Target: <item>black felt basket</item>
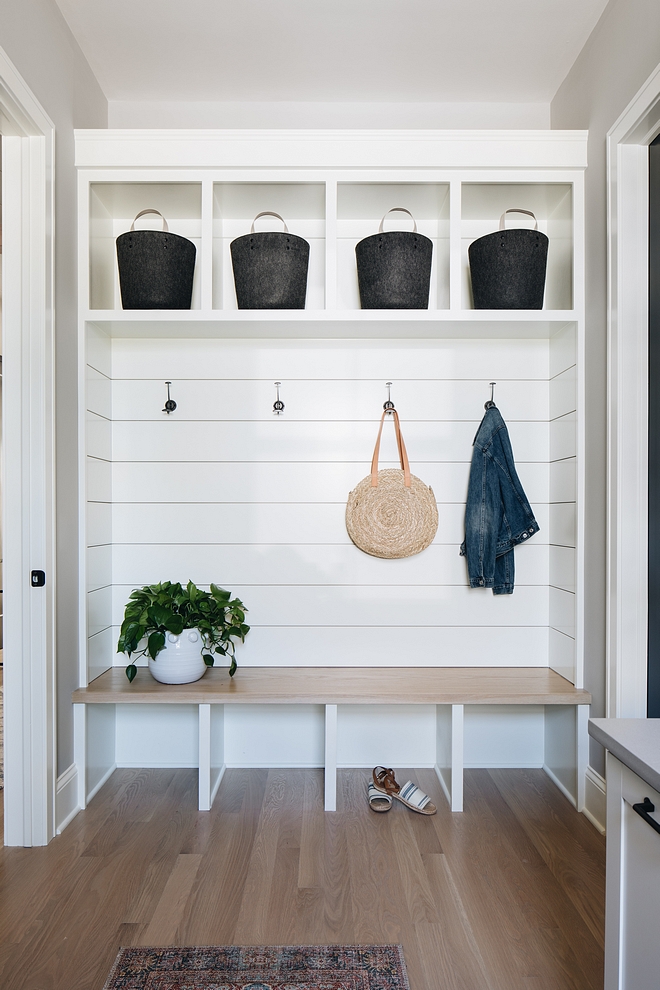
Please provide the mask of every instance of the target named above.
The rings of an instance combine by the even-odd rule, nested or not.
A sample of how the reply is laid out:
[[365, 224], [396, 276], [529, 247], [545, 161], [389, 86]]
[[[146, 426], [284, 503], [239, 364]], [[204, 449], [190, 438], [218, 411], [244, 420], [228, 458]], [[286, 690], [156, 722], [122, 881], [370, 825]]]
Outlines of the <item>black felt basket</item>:
[[[468, 253], [474, 305], [474, 309], [520, 309], [541, 310], [543, 306], [549, 240], [547, 236], [539, 231], [535, 216], [529, 210], [511, 209], [502, 214], [499, 230], [477, 239], [469, 246]], [[533, 217], [536, 224], [535, 229], [504, 229], [505, 216], [513, 212], [523, 213]]]
[[[382, 231], [386, 214], [381, 221], [378, 233], [361, 240], [355, 246], [361, 309], [428, 309], [433, 244], [429, 238], [417, 232], [417, 226], [413, 217], [414, 231]], [[406, 208], [392, 208], [388, 213], [398, 211], [413, 216]]]
[[[250, 233], [237, 238], [230, 245], [238, 309], [305, 309], [310, 246], [305, 239], [289, 232], [286, 224], [279, 214], [267, 210], [255, 216]], [[284, 225], [284, 232], [255, 232], [254, 225], [258, 218], [265, 215], [277, 217]]]
[[[185, 237], [169, 232], [167, 222], [157, 210], [147, 209], [138, 213], [129, 231], [119, 236], [116, 241], [116, 245], [122, 303], [123, 309], [190, 309], [191, 305], [196, 251], [194, 243]], [[156, 214], [163, 219], [163, 231], [133, 229], [136, 220], [145, 214]]]

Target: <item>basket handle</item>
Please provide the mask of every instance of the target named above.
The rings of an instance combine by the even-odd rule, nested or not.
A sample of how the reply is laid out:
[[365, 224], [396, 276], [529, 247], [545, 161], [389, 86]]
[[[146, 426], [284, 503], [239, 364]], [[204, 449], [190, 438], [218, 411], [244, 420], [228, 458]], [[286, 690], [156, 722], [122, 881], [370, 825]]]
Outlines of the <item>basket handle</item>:
[[534, 213], [524, 209], [516, 208], [507, 209], [500, 217], [499, 230], [505, 230], [505, 219], [507, 214], [512, 213], [519, 213], [527, 215], [531, 217], [535, 220], [534, 230], [538, 230], [538, 222]]
[[417, 225], [415, 220], [412, 214], [408, 209], [399, 207], [389, 209], [383, 217], [380, 223], [378, 233], [383, 233], [383, 226], [385, 218], [392, 212], [398, 211], [399, 212], [403, 212], [409, 215], [413, 220], [414, 227], [413, 229], [413, 233], [417, 233]]
[[135, 226], [135, 222], [141, 217], [146, 214], [155, 214], [162, 218], [163, 226], [163, 232], [169, 232], [169, 230], [167, 222], [163, 215], [158, 210], [152, 209], [145, 209], [138, 213], [135, 218], [131, 226], [130, 230], [134, 232]]
[[255, 233], [255, 223], [258, 218], [265, 216], [271, 216], [275, 217], [280, 220], [284, 224], [284, 233], [289, 233], [287, 225], [283, 218], [277, 213], [272, 211], [263, 211], [259, 213], [253, 220], [250, 233]]
[[388, 409], [383, 411], [371, 465], [371, 487], [378, 487], [378, 463], [381, 438], [385, 416], [389, 413], [393, 414], [397, 442], [401, 467], [404, 472], [404, 486], [410, 488], [411, 486], [411, 477], [408, 457], [400, 426], [398, 414], [395, 409]]

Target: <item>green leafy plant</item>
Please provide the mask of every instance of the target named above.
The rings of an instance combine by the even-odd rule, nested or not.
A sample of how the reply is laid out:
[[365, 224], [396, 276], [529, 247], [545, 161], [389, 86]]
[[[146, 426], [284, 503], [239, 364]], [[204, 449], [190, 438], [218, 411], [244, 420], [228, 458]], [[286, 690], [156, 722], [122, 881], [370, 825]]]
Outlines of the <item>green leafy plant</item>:
[[[209, 592], [198, 589], [190, 580], [186, 586], [168, 581], [133, 591], [126, 606], [117, 651], [128, 655], [149, 656], [155, 660], [158, 654], [165, 646], [165, 633], [180, 635], [184, 629], [198, 628], [201, 635], [204, 649], [203, 659], [207, 666], [214, 666], [214, 654], [230, 658], [229, 675], [233, 676], [237, 668], [235, 656], [235, 639], [243, 642], [250, 627], [244, 622], [247, 609], [238, 598], [231, 599], [231, 593], [211, 583]], [[137, 674], [137, 666], [132, 661], [125, 669], [130, 683]], [[146, 637], [146, 647], [137, 648]]]

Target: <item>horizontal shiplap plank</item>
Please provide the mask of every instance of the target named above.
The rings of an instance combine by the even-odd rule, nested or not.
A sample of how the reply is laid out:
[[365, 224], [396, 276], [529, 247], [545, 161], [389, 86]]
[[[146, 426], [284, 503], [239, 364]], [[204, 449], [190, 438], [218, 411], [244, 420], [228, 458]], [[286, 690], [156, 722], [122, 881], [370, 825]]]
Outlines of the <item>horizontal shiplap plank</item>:
[[576, 410], [576, 368], [574, 366], [552, 380], [549, 384], [549, 401], [550, 419], [554, 420]]
[[[239, 666], [367, 666], [374, 667], [461, 666], [484, 667], [494, 666], [543, 667], [548, 665], [548, 626], [506, 627], [488, 626], [346, 627], [332, 624], [327, 626], [303, 627], [253, 626], [244, 643], [236, 647]], [[113, 627], [106, 639], [106, 665], [126, 666], [127, 657], [115, 653], [119, 630], [119, 625]]]
[[124, 667], [129, 660], [124, 656], [116, 653], [116, 648], [119, 630], [109, 626], [103, 631], [89, 638], [87, 649], [87, 665], [88, 679], [91, 681], [110, 667], [118, 663]]
[[88, 366], [86, 370], [87, 408], [88, 410], [108, 419], [112, 419], [112, 396], [113, 384], [109, 378], [92, 368]]
[[[113, 460], [138, 462], [161, 461], [297, 461], [308, 462], [353, 460], [366, 466], [370, 461], [377, 433], [377, 422], [300, 422], [267, 420], [258, 422], [187, 423], [171, 419], [158, 422], [115, 422], [112, 431]], [[405, 425], [405, 440], [413, 473], [421, 475], [423, 462], [470, 459], [478, 422], [430, 422], [408, 421]], [[544, 461], [548, 459], [549, 432], [547, 423], [514, 422], [509, 424], [509, 432], [515, 456], [519, 461]], [[382, 454], [384, 460], [394, 460], [396, 456], [395, 432], [391, 429], [383, 435]], [[565, 420], [559, 420], [550, 427], [560, 431]], [[561, 450], [567, 444], [561, 432]], [[571, 451], [556, 456], [569, 456], [575, 445]]]
[[549, 551], [549, 582], [551, 586], [575, 593], [576, 587], [576, 551], [572, 548], [561, 546], [550, 546]]
[[553, 461], [576, 457], [576, 414], [573, 412], [554, 420], [550, 424], [550, 460]]
[[[112, 507], [112, 530], [115, 543], [262, 544], [351, 544], [345, 524], [346, 507], [344, 501], [333, 503], [205, 503], [197, 504], [175, 503], [115, 503]], [[438, 528], [434, 543], [455, 543], [463, 540], [465, 508], [464, 502], [438, 504]], [[534, 545], [550, 542], [550, 507], [546, 504], [534, 504], [533, 509], [541, 530], [534, 538]], [[552, 542], [561, 543], [556, 537]]]
[[112, 461], [112, 422], [92, 412], [87, 412], [86, 423], [86, 452], [89, 456]]
[[108, 378], [112, 378], [112, 340], [96, 326], [93, 324], [89, 324], [87, 330], [87, 346], [86, 361], [88, 365]]
[[575, 324], [569, 324], [549, 340], [549, 377], [553, 378], [565, 371], [576, 363], [576, 351], [577, 329]]
[[551, 586], [549, 590], [549, 624], [564, 635], [574, 639], [576, 634], [575, 623], [575, 594]]
[[112, 582], [112, 546], [109, 545], [105, 546], [97, 546], [87, 549], [86, 557], [87, 571], [87, 591], [93, 591], [111, 584]]
[[[380, 412], [387, 393], [382, 380], [360, 381], [297, 380], [283, 383], [280, 395], [285, 404], [282, 421], [372, 421]], [[203, 378], [196, 380], [173, 380], [171, 394], [178, 404], [171, 417], [179, 421], [198, 420], [220, 421], [233, 420], [263, 420], [272, 416], [276, 392], [272, 381], [236, 380], [213, 380]], [[418, 381], [405, 380], [396, 382], [392, 390], [392, 397], [399, 411], [404, 429], [408, 420], [479, 420], [491, 391], [484, 381], [464, 380]], [[161, 380], [122, 380], [113, 382], [113, 405], [116, 421], [145, 420], [160, 421], [168, 417], [163, 411], [166, 389]], [[498, 381], [496, 393], [498, 407], [508, 421], [548, 421], [550, 383], [535, 381]]]
[[558, 673], [575, 684], [576, 668], [576, 644], [573, 638], [563, 634], [552, 627], [549, 631], [549, 666]]
[[[165, 462], [119, 462], [112, 465], [114, 499], [118, 502], [273, 502], [283, 503], [306, 502], [337, 502], [345, 504], [349, 493], [368, 471], [369, 463], [340, 463], [237, 462], [230, 465], [210, 462], [193, 462], [174, 464]], [[416, 468], [419, 477], [432, 488], [438, 502], [465, 502], [470, 468], [469, 453], [461, 462], [427, 463]], [[558, 470], [560, 466], [539, 462], [522, 463], [518, 460], [516, 467], [527, 496], [531, 502], [547, 502], [549, 472]], [[396, 463], [381, 461], [381, 467], [393, 467]]]
[[300, 341], [222, 340], [187, 339], [183, 348], [177, 339], [113, 339], [112, 367], [114, 379], [141, 379], [147, 377], [164, 380], [208, 378], [281, 380], [298, 379], [413, 380], [458, 378], [492, 380], [531, 379], [545, 381], [549, 378], [549, 341], [543, 340], [480, 340], [477, 348], [471, 339], [429, 340], [380, 340], [354, 342], [348, 350], [343, 340]]
[[[464, 587], [356, 586], [247, 586], [235, 585], [228, 589], [242, 600], [249, 610], [247, 620], [250, 625], [309, 626], [326, 626], [340, 623], [346, 626], [429, 626], [442, 625], [535, 626], [548, 624], [548, 587], [518, 586], [513, 595], [494, 596], [489, 590]], [[150, 573], [145, 583], [138, 575], [129, 585], [113, 585], [113, 623], [120, 624], [124, 606], [133, 588], [150, 582]], [[191, 575], [170, 572], [159, 572], [154, 578], [186, 581]]]
[[562, 502], [549, 505], [549, 512], [550, 522], [548, 540], [551, 544], [566, 547], [576, 547], [576, 503], [572, 502]]
[[576, 458], [572, 457], [565, 460], [552, 463], [549, 469], [549, 502], [576, 502]]
[[86, 459], [87, 479], [87, 499], [95, 501], [105, 501], [110, 502], [112, 499], [112, 464], [108, 461], [88, 456]]
[[[417, 585], [468, 585], [466, 559], [459, 556], [458, 542], [452, 545], [434, 544], [421, 553], [407, 558], [391, 560], [374, 557], [360, 551], [353, 545], [228, 545], [114, 544], [113, 549], [113, 580], [117, 583], [139, 585], [154, 583], [173, 574], [190, 576], [198, 584], [218, 583], [230, 587], [241, 585], [343, 585], [406, 586], [411, 589], [404, 598], [415, 597]], [[547, 585], [549, 572], [549, 546], [531, 542], [516, 550], [516, 582], [520, 585]], [[551, 548], [559, 552], [565, 548]]]
[[87, 507], [87, 547], [107, 544], [112, 542], [112, 505], [107, 502], [88, 502]]
[[110, 626], [110, 622], [112, 615], [112, 587], [108, 586], [88, 593], [87, 598], [87, 632], [90, 637], [99, 633]]

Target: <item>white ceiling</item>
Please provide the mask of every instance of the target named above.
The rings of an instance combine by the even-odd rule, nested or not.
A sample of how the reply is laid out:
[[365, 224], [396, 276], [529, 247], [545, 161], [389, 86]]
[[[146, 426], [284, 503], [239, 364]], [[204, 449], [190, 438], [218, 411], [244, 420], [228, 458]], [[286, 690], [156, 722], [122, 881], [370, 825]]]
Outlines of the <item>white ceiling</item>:
[[550, 102], [603, 11], [607, 0], [100, 0], [98, 0], [56, 0], [109, 101], [301, 101], [354, 102]]

